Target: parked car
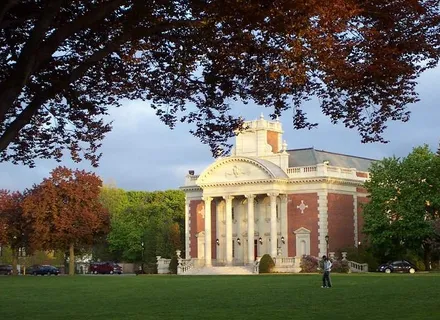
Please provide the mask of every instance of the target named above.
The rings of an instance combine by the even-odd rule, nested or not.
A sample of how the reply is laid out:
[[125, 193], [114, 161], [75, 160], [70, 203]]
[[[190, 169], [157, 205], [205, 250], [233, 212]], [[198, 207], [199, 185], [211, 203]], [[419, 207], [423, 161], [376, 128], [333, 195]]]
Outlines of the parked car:
[[388, 273], [395, 272], [403, 272], [414, 273], [418, 270], [417, 269], [414, 264], [406, 260], [399, 260], [395, 261], [391, 261], [381, 265], [378, 267], [377, 271], [382, 272]]
[[113, 273], [122, 274], [123, 272], [122, 267], [117, 264], [113, 262], [100, 262], [96, 263], [91, 263], [89, 267], [89, 273], [96, 274], [115, 274]]
[[0, 275], [11, 275], [12, 273], [12, 266], [10, 265], [0, 265]]
[[51, 275], [59, 275], [60, 272], [59, 269], [53, 266], [49, 265], [34, 265], [32, 266], [26, 270], [26, 273], [32, 275], [36, 276], [38, 275], [42, 275], [42, 276], [46, 275], [50, 276]]

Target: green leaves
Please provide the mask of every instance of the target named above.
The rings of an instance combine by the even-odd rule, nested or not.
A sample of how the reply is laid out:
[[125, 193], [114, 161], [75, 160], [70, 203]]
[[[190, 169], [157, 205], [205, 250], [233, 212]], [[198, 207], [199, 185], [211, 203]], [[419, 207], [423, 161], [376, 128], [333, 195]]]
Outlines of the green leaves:
[[111, 230], [107, 238], [111, 252], [121, 252], [121, 259], [132, 261], [138, 261], [143, 258], [146, 261], [155, 261], [157, 255], [165, 257], [171, 257], [177, 248], [182, 250], [184, 224], [184, 206], [185, 200], [183, 192], [176, 190], [150, 192], [132, 191], [126, 192], [120, 189], [114, 189], [110, 192], [108, 189], [104, 189], [103, 197], [106, 203], [115, 206], [107, 208], [113, 213], [111, 219]]
[[365, 185], [370, 194], [371, 201], [364, 208], [364, 216], [365, 220], [364, 231], [369, 237], [372, 245], [384, 252], [388, 251], [399, 252], [405, 249], [419, 249], [426, 241], [434, 236], [433, 221], [438, 221], [440, 208], [440, 157], [436, 156], [426, 145], [414, 149], [407, 157], [400, 159], [394, 157], [385, 159], [373, 164], [370, 171], [371, 179]]

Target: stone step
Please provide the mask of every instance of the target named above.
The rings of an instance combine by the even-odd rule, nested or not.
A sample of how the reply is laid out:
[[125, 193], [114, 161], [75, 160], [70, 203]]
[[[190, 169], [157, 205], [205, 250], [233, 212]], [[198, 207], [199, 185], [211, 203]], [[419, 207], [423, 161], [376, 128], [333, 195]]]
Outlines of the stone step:
[[253, 274], [252, 269], [252, 267], [239, 266], [233, 266], [229, 267], [210, 267], [194, 268], [183, 274], [185, 275], [251, 275]]

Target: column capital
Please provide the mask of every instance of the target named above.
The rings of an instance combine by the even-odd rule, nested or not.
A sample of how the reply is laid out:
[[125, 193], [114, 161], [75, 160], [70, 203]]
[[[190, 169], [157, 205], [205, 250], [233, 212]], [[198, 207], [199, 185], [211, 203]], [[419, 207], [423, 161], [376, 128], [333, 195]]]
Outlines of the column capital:
[[271, 198], [277, 197], [279, 194], [280, 193], [277, 193], [273, 192], [275, 193], [267, 193], [267, 195]]
[[287, 194], [280, 194], [281, 203], [282, 202], [284, 203], [287, 202]]
[[211, 202], [213, 199], [213, 197], [207, 196], [203, 196], [202, 199], [205, 203], [207, 202]]
[[226, 195], [221, 197], [223, 198], [223, 199], [227, 201], [232, 201], [235, 197], [231, 195]]
[[254, 194], [247, 194], [243, 196], [245, 196], [245, 198], [246, 198], [250, 200], [251, 200], [255, 199], [256, 195]]

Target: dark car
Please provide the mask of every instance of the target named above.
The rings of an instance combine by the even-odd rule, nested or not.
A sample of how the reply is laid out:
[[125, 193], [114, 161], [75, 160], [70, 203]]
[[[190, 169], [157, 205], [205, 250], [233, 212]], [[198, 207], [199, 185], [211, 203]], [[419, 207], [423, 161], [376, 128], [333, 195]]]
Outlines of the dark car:
[[399, 260], [395, 261], [391, 261], [381, 265], [378, 267], [377, 271], [382, 272], [388, 273], [395, 272], [401, 272], [414, 273], [418, 270], [417, 269], [414, 264], [406, 260]]
[[122, 267], [117, 264], [113, 262], [98, 262], [96, 263], [91, 263], [89, 267], [89, 273], [96, 274], [113, 274], [117, 273], [118, 274], [122, 274], [123, 272]]
[[51, 275], [59, 275], [60, 272], [59, 269], [53, 266], [49, 265], [34, 265], [27, 269], [26, 273], [32, 275], [36, 276], [38, 275], [42, 275], [42, 276], [46, 275], [50, 276]]
[[11, 275], [12, 273], [12, 266], [10, 265], [0, 265], [0, 275]]

